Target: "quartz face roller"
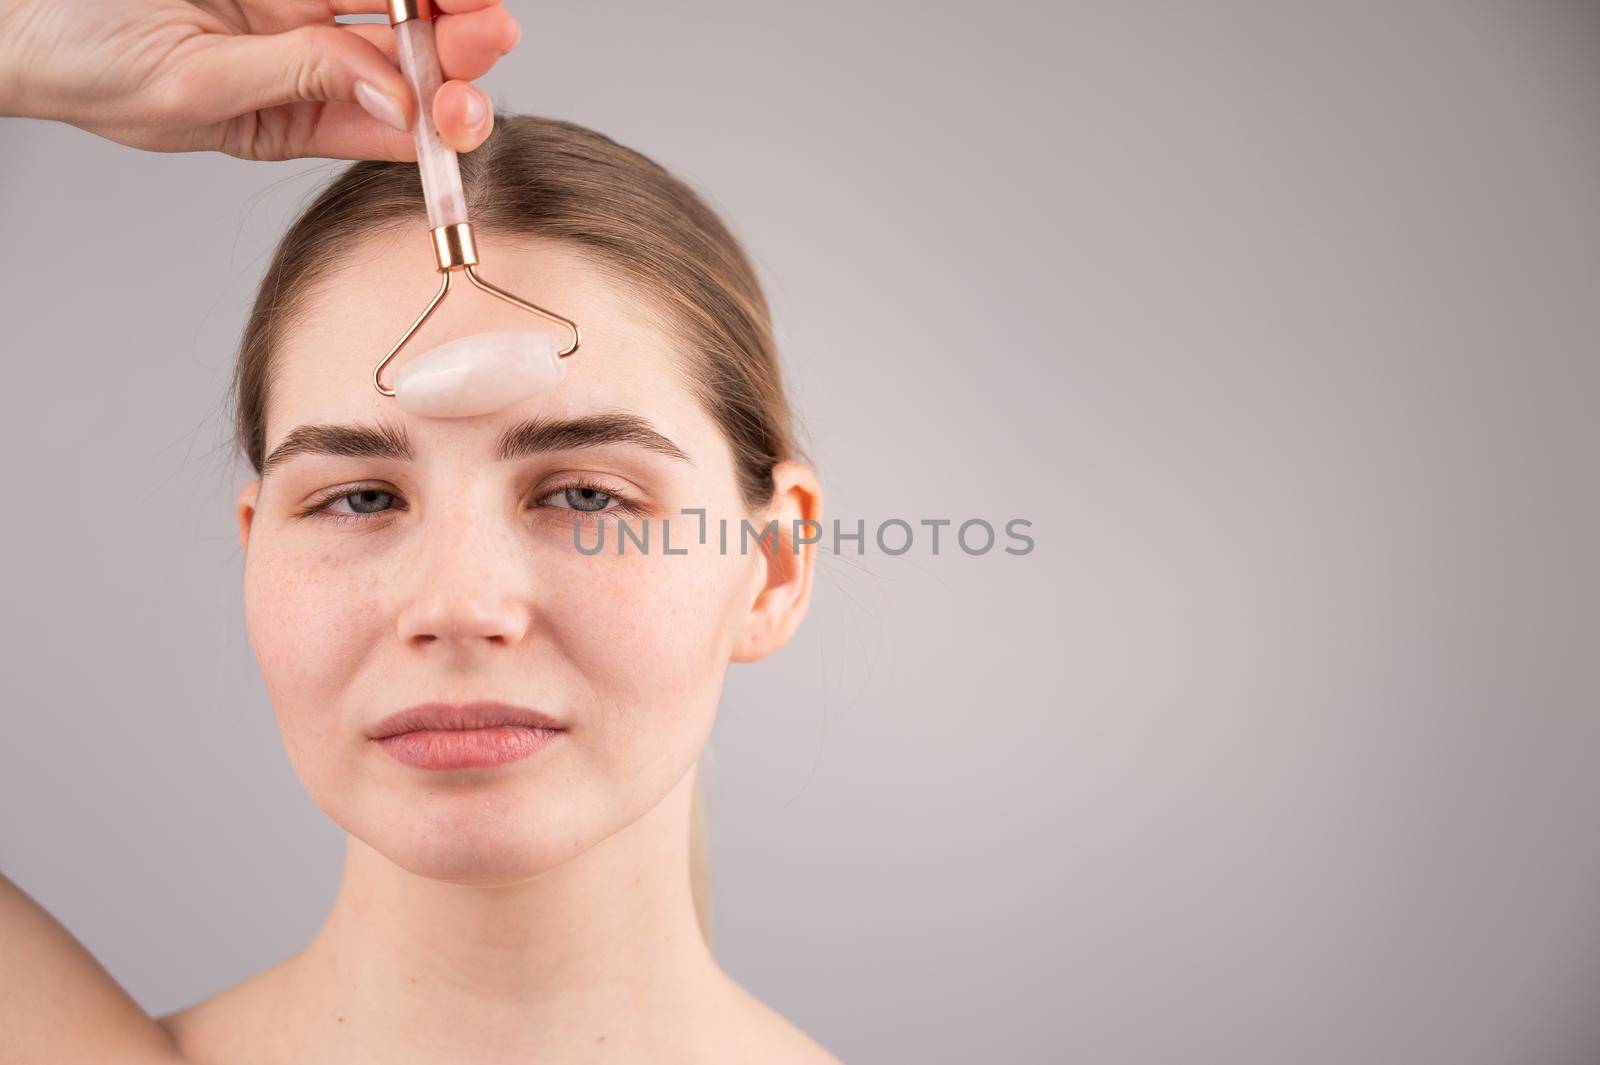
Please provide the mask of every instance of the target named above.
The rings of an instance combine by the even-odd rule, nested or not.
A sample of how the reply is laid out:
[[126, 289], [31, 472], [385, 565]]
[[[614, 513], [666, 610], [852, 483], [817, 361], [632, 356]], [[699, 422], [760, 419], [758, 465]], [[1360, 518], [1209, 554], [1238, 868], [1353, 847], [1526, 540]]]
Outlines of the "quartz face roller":
[[488, 413], [508, 407], [559, 383], [565, 377], [565, 363], [557, 355], [557, 340], [552, 334], [536, 332], [477, 333], [446, 342], [415, 358], [395, 372], [395, 400], [406, 413], [432, 417], [464, 417]]
[[[433, 248], [441, 279], [437, 294], [373, 370], [373, 387], [409, 413], [438, 417], [466, 417], [503, 409], [560, 382], [566, 373], [562, 359], [576, 351], [581, 341], [577, 323], [494, 285], [476, 272], [478, 253], [467, 210], [457, 153], [444, 143], [433, 117], [433, 105], [444, 81], [437, 50], [431, 0], [387, 0], [400, 69], [413, 92], [418, 110], [412, 130]], [[453, 272], [458, 270], [478, 290], [571, 331], [571, 343], [559, 350], [551, 334], [534, 331], [476, 334], [440, 345], [394, 373], [394, 387], [384, 384], [384, 370], [421, 329], [450, 291]]]

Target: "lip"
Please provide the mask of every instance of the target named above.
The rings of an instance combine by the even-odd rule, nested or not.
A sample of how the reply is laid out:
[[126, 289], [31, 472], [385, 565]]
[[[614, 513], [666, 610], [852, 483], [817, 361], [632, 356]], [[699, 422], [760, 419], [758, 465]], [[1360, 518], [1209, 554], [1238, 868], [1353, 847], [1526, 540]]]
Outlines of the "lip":
[[433, 702], [416, 705], [386, 717], [371, 729], [368, 737], [402, 763], [422, 769], [443, 770], [490, 767], [531, 757], [567, 730], [559, 720], [535, 710], [501, 702], [483, 701], [463, 704]]

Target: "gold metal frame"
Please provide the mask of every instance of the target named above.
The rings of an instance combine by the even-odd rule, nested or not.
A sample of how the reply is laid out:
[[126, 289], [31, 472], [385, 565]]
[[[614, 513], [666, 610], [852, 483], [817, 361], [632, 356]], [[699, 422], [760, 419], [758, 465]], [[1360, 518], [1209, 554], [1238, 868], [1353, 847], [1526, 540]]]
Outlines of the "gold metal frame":
[[388, 14], [391, 26], [412, 19], [428, 19], [433, 17], [433, 13], [430, 0], [388, 0]]
[[[395, 390], [383, 385], [382, 372], [386, 366], [431, 316], [449, 292], [453, 270], [462, 269], [473, 285], [489, 294], [520, 308], [565, 326], [572, 333], [572, 343], [557, 356], [564, 359], [574, 353], [582, 342], [579, 328], [573, 321], [518, 297], [481, 278], [475, 268], [479, 260], [470, 223], [458, 223], [431, 230], [438, 269], [442, 276], [442, 285], [427, 306], [373, 371], [373, 381], [377, 391], [386, 396], [395, 396]], [[414, 0], [425, 5], [428, 0]]]

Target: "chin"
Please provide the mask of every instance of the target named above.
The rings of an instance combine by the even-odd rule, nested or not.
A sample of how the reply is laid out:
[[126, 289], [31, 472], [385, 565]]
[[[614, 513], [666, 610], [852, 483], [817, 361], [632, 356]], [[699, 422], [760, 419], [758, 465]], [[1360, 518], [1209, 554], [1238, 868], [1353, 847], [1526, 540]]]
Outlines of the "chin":
[[537, 852], [519, 848], [475, 848], [446, 844], [403, 847], [399, 849], [380, 848], [381, 852], [398, 866], [417, 876], [436, 881], [481, 887], [504, 886], [527, 882], [560, 863], [554, 856], [541, 858]]
[[454, 789], [423, 783], [393, 793], [390, 788], [358, 817], [340, 822], [346, 830], [386, 858], [415, 875], [447, 882], [485, 886], [523, 882], [563, 863], [584, 849], [585, 833], [575, 827], [571, 805], [507, 786]]

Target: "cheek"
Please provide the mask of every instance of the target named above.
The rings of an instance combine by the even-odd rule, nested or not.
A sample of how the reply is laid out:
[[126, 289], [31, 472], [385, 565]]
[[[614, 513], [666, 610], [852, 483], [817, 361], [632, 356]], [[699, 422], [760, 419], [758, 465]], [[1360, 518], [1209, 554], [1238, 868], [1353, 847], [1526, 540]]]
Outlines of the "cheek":
[[584, 559], [583, 594], [561, 598], [561, 613], [553, 627], [582, 686], [579, 700], [590, 731], [589, 756], [598, 779], [606, 780], [607, 800], [623, 819], [635, 816], [666, 792], [704, 747], [713, 729], [726, 671], [736, 587], [735, 558], [704, 554], [677, 556], [649, 555]]
[[701, 716], [708, 730], [731, 649], [745, 610], [744, 596], [751, 559], [695, 545], [686, 555], [665, 555], [653, 540], [647, 553], [638, 553], [631, 542], [620, 556], [608, 535], [604, 550], [595, 556], [567, 556], [537, 599], [543, 604], [550, 635], [583, 680], [596, 707], [632, 729], [650, 729], [654, 723]]
[[328, 556], [289, 556], [275, 552], [264, 542], [247, 556], [244, 573], [244, 607], [246, 628], [289, 754], [298, 764], [339, 742], [338, 691], [360, 671], [364, 650], [372, 644], [371, 627], [379, 620], [370, 607], [376, 578], [368, 568], [340, 564]]

